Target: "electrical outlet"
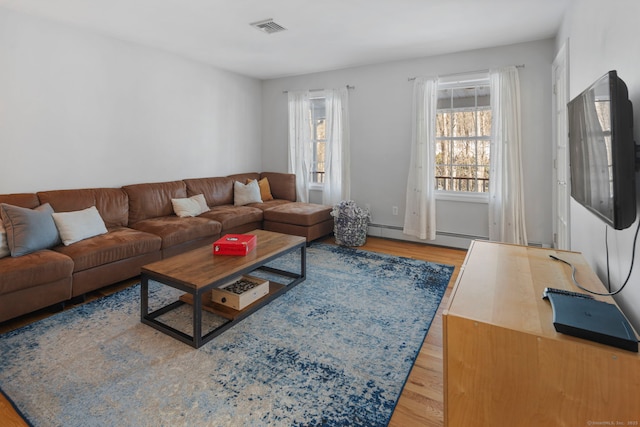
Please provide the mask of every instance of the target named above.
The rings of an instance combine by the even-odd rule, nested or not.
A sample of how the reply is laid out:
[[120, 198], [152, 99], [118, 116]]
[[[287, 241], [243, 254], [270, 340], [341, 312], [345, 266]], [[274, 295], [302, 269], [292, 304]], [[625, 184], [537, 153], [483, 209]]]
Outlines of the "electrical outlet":
[[398, 215], [398, 208], [397, 206], [393, 206], [392, 209], [392, 215]]

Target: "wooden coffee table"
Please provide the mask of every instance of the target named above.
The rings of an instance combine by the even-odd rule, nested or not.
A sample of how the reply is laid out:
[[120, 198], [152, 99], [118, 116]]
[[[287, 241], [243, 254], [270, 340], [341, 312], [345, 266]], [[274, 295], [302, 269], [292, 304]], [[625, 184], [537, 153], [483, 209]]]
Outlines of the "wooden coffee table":
[[[141, 322], [186, 343], [198, 348], [263, 306], [306, 279], [306, 238], [261, 230], [256, 230], [245, 234], [257, 235], [257, 247], [245, 256], [232, 256], [214, 255], [210, 245], [143, 266], [141, 270]], [[211, 290], [224, 284], [236, 277], [256, 270], [264, 270], [287, 279], [290, 283], [284, 284], [269, 280], [269, 293], [242, 310], [237, 311], [211, 301]], [[152, 280], [185, 292], [178, 300], [149, 313], [149, 280]], [[158, 318], [184, 304], [191, 304], [193, 308], [193, 334], [189, 335], [160, 321]], [[296, 250], [300, 251], [300, 272], [291, 272], [274, 268], [264, 265], [281, 256]], [[208, 310], [227, 319], [225, 323], [203, 335], [202, 326], [202, 310]]]

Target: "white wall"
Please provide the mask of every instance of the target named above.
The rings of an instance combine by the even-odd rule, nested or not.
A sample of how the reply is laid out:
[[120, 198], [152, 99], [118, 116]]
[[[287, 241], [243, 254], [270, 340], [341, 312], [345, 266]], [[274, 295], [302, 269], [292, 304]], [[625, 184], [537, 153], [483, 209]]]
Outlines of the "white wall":
[[[271, 80], [263, 82], [263, 165], [266, 170], [287, 171], [287, 97], [282, 91], [290, 90], [340, 87], [348, 84], [356, 86], [350, 93], [352, 197], [360, 206], [371, 205], [373, 223], [399, 228], [403, 225], [407, 172], [410, 150], [412, 84], [407, 79], [412, 76], [445, 74], [471, 71], [509, 65], [525, 64], [525, 68], [519, 70], [521, 83], [523, 144], [527, 231], [530, 242], [550, 244], [552, 239], [551, 206], [551, 68], [554, 46], [552, 39], [528, 43], [340, 70]], [[447, 238], [446, 233], [465, 234], [480, 237], [488, 237], [487, 204], [438, 201], [437, 206], [437, 228], [440, 233], [435, 243], [455, 246], [461, 241]], [[398, 230], [379, 229], [383, 236], [413, 240]], [[398, 216], [392, 215], [392, 206], [399, 206]]]
[[[640, 30], [637, 21], [640, 14], [640, 2], [625, 0], [582, 0], [574, 2], [567, 12], [560, 33], [557, 38], [557, 48], [568, 39], [570, 74], [570, 98], [576, 96], [608, 71], [615, 69], [628, 86], [630, 99], [634, 106], [634, 135], [636, 141], [640, 141], [640, 52], [638, 45]], [[606, 284], [606, 275], [605, 224], [571, 199], [571, 235], [572, 249], [582, 252], [602, 281]], [[617, 290], [627, 276], [631, 263], [633, 239], [637, 226], [637, 222], [629, 228], [622, 231], [608, 230], [612, 288]], [[627, 287], [615, 298], [636, 329], [640, 331], [640, 269], [636, 266]], [[636, 257], [637, 264], [640, 257]]]
[[117, 187], [125, 184], [210, 176], [261, 170], [261, 82], [163, 52], [0, 8], [0, 193], [29, 192], [52, 189], [99, 187]]

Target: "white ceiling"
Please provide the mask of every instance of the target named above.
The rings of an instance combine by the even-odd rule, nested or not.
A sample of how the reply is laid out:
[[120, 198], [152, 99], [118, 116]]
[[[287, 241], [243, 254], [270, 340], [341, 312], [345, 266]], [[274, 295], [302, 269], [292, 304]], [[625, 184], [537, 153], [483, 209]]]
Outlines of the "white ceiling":
[[[413, 58], [516, 43], [553, 37], [556, 33], [569, 0], [236, 0], [0, 0], [0, 6], [41, 16], [98, 32], [102, 34], [166, 50], [228, 70], [260, 79], [266, 79], [403, 59]], [[288, 29], [283, 33], [265, 34], [251, 27], [250, 23], [269, 18]]]

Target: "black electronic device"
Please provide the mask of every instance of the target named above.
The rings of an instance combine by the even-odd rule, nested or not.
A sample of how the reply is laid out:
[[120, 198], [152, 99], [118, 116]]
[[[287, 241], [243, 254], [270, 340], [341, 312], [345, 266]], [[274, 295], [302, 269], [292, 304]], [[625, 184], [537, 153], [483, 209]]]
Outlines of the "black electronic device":
[[638, 163], [636, 159], [637, 149], [633, 137], [633, 110], [626, 85], [613, 70], [604, 75], [583, 92], [568, 103], [569, 150], [571, 183], [571, 195], [575, 200], [612, 227], [619, 230], [629, 227], [636, 220], [636, 197], [635, 174]]
[[561, 293], [548, 292], [547, 296], [553, 308], [553, 323], [556, 331], [562, 333], [612, 346], [634, 352], [638, 352], [638, 340], [632, 328], [627, 320], [616, 305], [590, 298], [578, 297]]

